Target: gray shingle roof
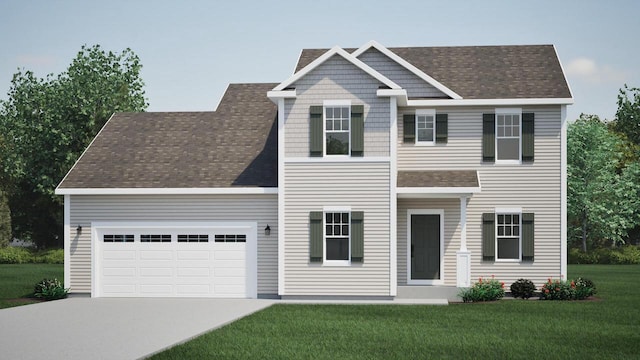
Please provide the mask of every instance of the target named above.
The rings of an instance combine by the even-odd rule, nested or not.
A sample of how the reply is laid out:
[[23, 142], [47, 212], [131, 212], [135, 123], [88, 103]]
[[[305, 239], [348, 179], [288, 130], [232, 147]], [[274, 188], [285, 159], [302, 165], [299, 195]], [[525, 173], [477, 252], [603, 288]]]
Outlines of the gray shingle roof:
[[278, 84], [230, 84], [215, 112], [180, 112], [116, 113], [61, 184], [59, 188], [192, 188], [215, 187], [277, 187], [277, 107], [265, 96], [268, 91]]
[[479, 187], [477, 172], [473, 170], [445, 170], [443, 171], [398, 171], [397, 182], [397, 187]]
[[[553, 45], [521, 45], [519, 46], [473, 46], [451, 47], [410, 47], [388, 48], [393, 52], [461, 96], [466, 99], [523, 98], [568, 98], [572, 97]], [[329, 49], [304, 49], [301, 54], [296, 68], [296, 72], [327, 51]], [[356, 49], [344, 49], [351, 53]]]

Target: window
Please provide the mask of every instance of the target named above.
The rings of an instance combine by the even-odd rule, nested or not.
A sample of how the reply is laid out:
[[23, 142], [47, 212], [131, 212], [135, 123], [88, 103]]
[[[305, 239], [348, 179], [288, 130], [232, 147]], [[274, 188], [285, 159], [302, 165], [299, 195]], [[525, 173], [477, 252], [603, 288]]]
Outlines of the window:
[[131, 234], [125, 235], [114, 235], [108, 234], [110, 235], [104, 235], [103, 238], [103, 242], [134, 242], [134, 235], [129, 235]]
[[435, 136], [435, 111], [423, 110], [418, 110], [416, 113], [416, 142], [426, 144], [433, 144]]
[[215, 242], [242, 242], [242, 243], [246, 242], [246, 235], [242, 234], [219, 234], [215, 235]]
[[329, 261], [333, 260], [344, 261], [348, 261], [350, 257], [350, 251], [349, 247], [350, 241], [350, 227], [349, 212], [325, 212], [325, 245], [326, 250], [325, 259]]
[[208, 242], [209, 240], [209, 236], [207, 235], [178, 235], [177, 241], [180, 242]]
[[153, 243], [160, 242], [171, 242], [171, 235], [148, 234], [147, 234], [143, 234], [145, 235], [140, 235], [140, 241], [143, 242], [155, 242]]
[[512, 114], [496, 114], [496, 139], [497, 159], [498, 161], [503, 160], [520, 161], [520, 154], [521, 146], [520, 142], [521, 138], [521, 133], [520, 114], [510, 113]]
[[325, 147], [327, 155], [349, 155], [350, 150], [350, 146], [349, 142], [350, 138], [350, 106], [325, 106], [325, 138], [326, 143]]
[[521, 243], [520, 239], [521, 229], [520, 213], [496, 213], [497, 220], [496, 223], [496, 238], [497, 260], [520, 260], [521, 249], [520, 248]]

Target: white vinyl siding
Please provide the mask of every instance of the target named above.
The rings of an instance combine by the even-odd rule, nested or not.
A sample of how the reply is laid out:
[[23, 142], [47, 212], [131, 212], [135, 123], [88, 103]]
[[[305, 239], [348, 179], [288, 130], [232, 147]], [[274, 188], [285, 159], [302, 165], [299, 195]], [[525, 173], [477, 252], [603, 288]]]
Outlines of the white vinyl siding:
[[379, 98], [376, 94], [380, 83], [360, 69], [339, 56], [334, 56], [292, 85], [296, 88], [297, 99], [285, 99], [285, 157], [309, 157], [309, 107], [315, 105], [323, 105], [324, 100], [351, 100], [351, 105], [364, 105], [364, 157], [371, 157], [389, 156], [390, 107], [388, 98]]
[[[277, 195], [128, 195], [124, 196], [104, 195], [71, 195], [70, 222], [71, 226], [70, 261], [70, 283], [71, 291], [78, 293], [91, 293], [91, 222], [125, 221], [129, 222], [142, 221], [257, 221], [258, 229], [258, 294], [277, 294], [277, 241], [278, 237], [277, 218]], [[264, 235], [264, 229], [269, 224], [272, 233], [268, 236]], [[82, 225], [82, 233], [77, 237], [75, 227]]]
[[[537, 283], [542, 283], [550, 276], [560, 276], [561, 236], [560, 228], [561, 186], [560, 141], [560, 106], [529, 106], [521, 108], [523, 113], [535, 112], [535, 162], [518, 165], [506, 164], [487, 164], [482, 162], [482, 114], [495, 112], [495, 107], [462, 108], [447, 108], [449, 129], [447, 147], [417, 147], [412, 144], [405, 145], [402, 141], [402, 115], [410, 110], [399, 108], [398, 170], [477, 170], [482, 190], [470, 198], [467, 209], [467, 247], [471, 254], [471, 278], [492, 275], [509, 284], [521, 277], [525, 277]], [[523, 213], [535, 213], [535, 262], [496, 262], [482, 261], [482, 213], [495, 212], [495, 208], [521, 208]], [[445, 237], [445, 271], [447, 285], [455, 285], [455, 279], [448, 277], [455, 268], [455, 251], [459, 249], [459, 225], [451, 239]], [[398, 247], [406, 238], [400, 206], [408, 200], [398, 199]], [[402, 285], [406, 278], [406, 266], [399, 262], [406, 262], [404, 253], [398, 250], [398, 284]], [[452, 232], [448, 227], [452, 219], [445, 207], [445, 236]], [[453, 203], [456, 209], [453, 213], [457, 222], [459, 217], [459, 199], [455, 198]], [[414, 204], [410, 208], [421, 208]], [[434, 208], [443, 208], [438, 205]]]
[[[389, 162], [348, 163], [336, 163], [327, 164], [296, 162], [287, 162], [285, 166], [285, 221], [287, 225], [284, 235], [285, 239], [285, 295], [301, 296], [310, 295], [340, 295], [389, 296], [390, 292], [389, 229], [390, 202], [389, 179]], [[331, 208], [348, 208], [352, 211], [363, 211], [365, 215], [364, 224], [364, 262], [348, 266], [331, 266], [310, 262], [310, 244], [309, 213], [313, 211], [332, 211]]]
[[409, 98], [448, 98], [448, 96], [425, 81], [407, 69], [386, 56], [377, 50], [372, 48], [361, 54], [358, 59], [362, 61], [406, 90]]

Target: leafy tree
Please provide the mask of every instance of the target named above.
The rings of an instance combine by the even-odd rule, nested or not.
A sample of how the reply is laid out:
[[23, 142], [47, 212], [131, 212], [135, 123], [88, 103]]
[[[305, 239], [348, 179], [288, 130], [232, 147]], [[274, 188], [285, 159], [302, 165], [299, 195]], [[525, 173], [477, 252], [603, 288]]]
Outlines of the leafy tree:
[[30, 71], [21, 70], [14, 74], [7, 100], [0, 103], [0, 134], [4, 134], [4, 140], [0, 145], [0, 183], [8, 191], [15, 237], [32, 240], [40, 246], [60, 245], [62, 240], [62, 198], [53, 194], [55, 188], [91, 140], [114, 112], [129, 111], [145, 111], [147, 104], [143, 88], [144, 84], [140, 76], [141, 65], [138, 57], [129, 48], [120, 53], [107, 52], [97, 45], [90, 47], [83, 46], [66, 71], [56, 76], [50, 74], [44, 78], [38, 78]]
[[619, 150], [621, 139], [608, 130], [607, 126], [597, 116], [582, 114], [579, 119], [568, 127], [568, 214], [572, 240], [578, 239], [583, 251], [587, 251], [588, 245], [603, 245], [604, 240], [610, 240], [613, 245], [624, 243], [628, 230], [638, 223], [638, 200], [639, 184], [632, 180], [639, 174], [640, 168], [634, 165], [618, 171], [622, 157]]
[[623, 134], [633, 143], [638, 146], [640, 146], [640, 88], [631, 87], [630, 89], [626, 84], [623, 89], [620, 89], [617, 102], [618, 106], [618, 109], [616, 113], [616, 119], [613, 126], [614, 130]]
[[8, 203], [8, 200], [4, 192], [0, 191], [0, 248], [5, 247], [9, 244], [12, 235], [11, 226], [11, 215]]

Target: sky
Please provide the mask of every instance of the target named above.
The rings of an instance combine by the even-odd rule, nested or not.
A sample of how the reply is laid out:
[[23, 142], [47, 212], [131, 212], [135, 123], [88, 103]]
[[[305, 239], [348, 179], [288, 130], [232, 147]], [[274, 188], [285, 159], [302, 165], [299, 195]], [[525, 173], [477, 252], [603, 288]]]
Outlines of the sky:
[[372, 39], [388, 47], [541, 44], [555, 44], [576, 102], [568, 108], [568, 119], [575, 119], [582, 113], [595, 114], [606, 119], [614, 119], [618, 92], [624, 85], [640, 88], [640, 1], [480, 1], [324, 0], [218, 1], [112, 0], [108, 1], [0, 0], [0, 99], [6, 99], [12, 77], [19, 69], [30, 70], [40, 77], [64, 71], [83, 45], [99, 44], [103, 49], [118, 52], [129, 47], [139, 56], [143, 65], [142, 75], [149, 104], [148, 111], [195, 111], [214, 110], [229, 83], [264, 82], [282, 82], [291, 76], [301, 48], [359, 47]]

